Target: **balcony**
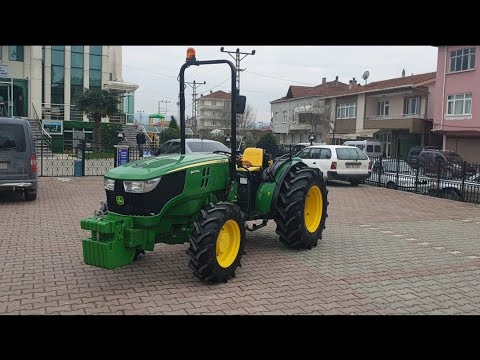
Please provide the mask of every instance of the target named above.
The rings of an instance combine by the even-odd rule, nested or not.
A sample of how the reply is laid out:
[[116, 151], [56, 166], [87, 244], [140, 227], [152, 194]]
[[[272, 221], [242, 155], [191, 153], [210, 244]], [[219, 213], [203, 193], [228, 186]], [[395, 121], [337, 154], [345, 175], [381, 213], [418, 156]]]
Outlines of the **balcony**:
[[[83, 121], [84, 119], [83, 112], [81, 111], [75, 110], [75, 105], [64, 104], [60, 104], [42, 103], [41, 117], [42, 119], [57, 120]], [[109, 117], [109, 122], [116, 123], [125, 124], [127, 119], [127, 114], [121, 112], [113, 116]]]
[[422, 117], [421, 115], [417, 114], [391, 114], [387, 115], [367, 115], [366, 118], [368, 120], [388, 120], [407, 119], [421, 119]]
[[391, 114], [382, 116], [376, 115], [367, 115], [364, 124], [364, 129], [381, 129], [404, 130], [409, 130], [410, 133], [415, 134], [423, 134], [425, 130], [425, 123], [428, 121], [423, 116], [416, 114]]

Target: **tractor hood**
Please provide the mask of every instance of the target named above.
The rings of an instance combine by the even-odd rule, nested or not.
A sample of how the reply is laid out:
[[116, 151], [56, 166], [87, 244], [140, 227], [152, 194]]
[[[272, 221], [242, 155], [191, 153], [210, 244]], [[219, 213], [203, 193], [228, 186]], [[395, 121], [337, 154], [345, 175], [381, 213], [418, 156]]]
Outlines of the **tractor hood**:
[[166, 155], [135, 161], [129, 163], [115, 168], [106, 173], [105, 177], [110, 179], [129, 180], [148, 180], [171, 173], [203, 165], [219, 163], [227, 163], [229, 160], [229, 156], [221, 154], [204, 154], [188, 154], [182, 155], [178, 154]]

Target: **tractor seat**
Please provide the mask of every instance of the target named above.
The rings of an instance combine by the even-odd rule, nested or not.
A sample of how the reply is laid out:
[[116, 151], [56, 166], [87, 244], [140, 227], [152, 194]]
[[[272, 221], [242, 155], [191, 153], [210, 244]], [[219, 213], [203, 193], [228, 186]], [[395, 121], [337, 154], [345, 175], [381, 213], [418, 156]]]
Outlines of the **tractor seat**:
[[[243, 154], [242, 160], [248, 167], [247, 166], [248, 171], [253, 172], [259, 171], [262, 169], [263, 161], [263, 151], [265, 151], [261, 148], [246, 148]], [[246, 171], [246, 169], [241, 167], [237, 167], [238, 172], [239, 171]]]

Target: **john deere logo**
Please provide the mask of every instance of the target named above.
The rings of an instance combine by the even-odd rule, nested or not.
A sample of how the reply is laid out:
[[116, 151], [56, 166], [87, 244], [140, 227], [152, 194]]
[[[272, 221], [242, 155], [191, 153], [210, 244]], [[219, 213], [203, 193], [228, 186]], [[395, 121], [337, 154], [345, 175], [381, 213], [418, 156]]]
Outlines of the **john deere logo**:
[[124, 200], [123, 196], [116, 196], [116, 203], [120, 206], [124, 205]]

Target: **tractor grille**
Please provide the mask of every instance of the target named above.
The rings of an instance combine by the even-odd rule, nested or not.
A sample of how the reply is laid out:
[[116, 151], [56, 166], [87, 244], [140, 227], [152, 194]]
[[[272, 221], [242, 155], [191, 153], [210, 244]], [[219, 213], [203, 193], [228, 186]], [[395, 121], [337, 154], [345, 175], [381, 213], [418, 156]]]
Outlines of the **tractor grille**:
[[[124, 215], [138, 215], [149, 216], [158, 214], [167, 202], [174, 197], [179, 195], [183, 192], [185, 181], [186, 171], [175, 172], [175, 173], [163, 176], [155, 189], [147, 193], [125, 193], [122, 180], [115, 180], [115, 186], [114, 191], [106, 191], [109, 211]], [[117, 205], [116, 196], [122, 196], [124, 200], [124, 205]]]

